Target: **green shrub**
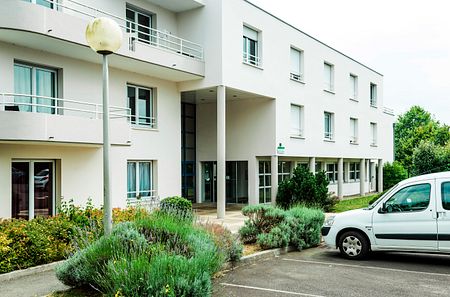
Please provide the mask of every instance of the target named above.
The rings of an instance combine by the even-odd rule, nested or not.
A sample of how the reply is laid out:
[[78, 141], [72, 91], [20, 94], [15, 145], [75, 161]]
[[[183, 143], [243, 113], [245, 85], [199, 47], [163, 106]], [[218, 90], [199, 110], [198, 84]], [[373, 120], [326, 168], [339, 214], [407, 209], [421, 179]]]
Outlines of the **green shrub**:
[[392, 162], [394, 163], [388, 163], [390, 162], [385, 163], [383, 167], [383, 188], [386, 189], [390, 188], [399, 182], [407, 178], [408, 176], [407, 170], [404, 168], [402, 164], [396, 161]]
[[243, 251], [243, 246], [237, 236], [233, 234], [227, 229], [222, 225], [214, 223], [207, 222], [205, 223], [200, 223], [200, 226], [209, 232], [213, 237], [217, 247], [225, 256], [225, 261], [235, 262], [239, 261], [242, 255]]
[[192, 211], [192, 202], [189, 200], [182, 197], [174, 196], [173, 197], [169, 197], [162, 200], [160, 204], [161, 210], [172, 210], [174, 209], [184, 211]]
[[328, 190], [329, 181], [328, 181], [324, 172], [319, 172], [314, 174], [307, 169], [301, 166], [297, 166], [294, 170], [292, 177], [283, 181], [279, 186], [276, 199], [277, 205], [285, 209], [287, 209], [294, 205], [302, 204], [311, 207], [319, 207], [329, 212], [337, 201], [329, 195]]
[[283, 222], [277, 226], [273, 228], [267, 233], [261, 233], [257, 235], [257, 243], [264, 249], [281, 247], [285, 247], [289, 244], [290, 240], [290, 236], [291, 230], [289, 225]]
[[323, 212], [319, 209], [305, 208], [307, 207], [298, 206], [292, 208], [287, 211], [288, 223], [290, 227], [291, 231], [291, 237], [290, 244], [294, 246], [299, 250], [316, 246], [320, 243], [321, 230], [325, 217]]

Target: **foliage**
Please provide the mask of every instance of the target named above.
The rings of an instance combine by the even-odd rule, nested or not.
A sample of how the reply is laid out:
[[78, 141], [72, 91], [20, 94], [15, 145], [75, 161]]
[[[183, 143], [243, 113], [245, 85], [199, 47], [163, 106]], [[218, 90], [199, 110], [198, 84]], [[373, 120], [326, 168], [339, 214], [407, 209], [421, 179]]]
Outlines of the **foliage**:
[[322, 210], [314, 208], [308, 208], [304, 206], [296, 206], [286, 210], [266, 205], [257, 205], [255, 206], [248, 206], [243, 209], [243, 214], [249, 218], [239, 232], [241, 239], [244, 243], [258, 243], [263, 249], [278, 247], [284, 247], [288, 245], [296, 246], [299, 250], [320, 244], [320, 232], [324, 219], [324, 215]]
[[301, 166], [298, 166], [294, 169], [292, 177], [281, 182], [279, 186], [276, 201], [279, 206], [286, 209], [294, 205], [300, 204], [312, 207], [318, 207], [323, 209], [326, 211], [330, 210], [337, 201], [329, 195], [328, 190], [329, 181], [328, 181], [324, 172], [319, 172], [314, 174], [307, 169]]
[[390, 162], [385, 163], [383, 167], [383, 188], [386, 189], [390, 188], [399, 182], [407, 178], [408, 176], [406, 169], [403, 166], [400, 162], [396, 161], [392, 162], [394, 163], [388, 163]]
[[221, 266], [225, 257], [221, 251], [216, 245], [213, 237], [206, 230], [194, 226], [192, 221], [160, 211], [137, 219], [133, 222], [120, 224], [114, 227], [113, 232], [110, 236], [104, 236], [78, 252], [57, 268], [57, 277], [67, 285], [76, 286], [90, 285], [97, 288], [108, 296], [211, 296], [211, 275], [217, 271]]
[[446, 146], [439, 146], [431, 142], [422, 141], [414, 150], [412, 158], [412, 171], [413, 175], [418, 175], [437, 172], [450, 170], [450, 143]]
[[413, 151], [418, 146], [421, 141], [427, 141], [439, 146], [443, 146], [450, 142], [450, 127], [446, 125], [442, 125], [432, 117], [430, 113], [418, 106], [413, 106], [407, 112], [400, 116], [395, 124], [394, 129], [395, 160], [399, 161], [408, 171], [410, 173], [412, 173], [413, 161]]
[[240, 242], [238, 236], [232, 234], [230, 230], [226, 229], [224, 226], [219, 224], [206, 222], [207, 223], [200, 223], [200, 226], [210, 233], [213, 237], [217, 247], [226, 256], [225, 261], [235, 262], [239, 261], [242, 255], [243, 251], [243, 246]]
[[342, 200], [337, 203], [333, 208], [333, 212], [338, 213], [350, 210], [364, 208], [371, 204], [373, 200], [374, 201], [380, 197], [377, 193], [376, 195], [372, 195], [353, 198]]
[[174, 209], [180, 210], [183, 211], [192, 211], [192, 202], [186, 198], [175, 196], [172, 197], [169, 197], [162, 200], [160, 204], [161, 210]]

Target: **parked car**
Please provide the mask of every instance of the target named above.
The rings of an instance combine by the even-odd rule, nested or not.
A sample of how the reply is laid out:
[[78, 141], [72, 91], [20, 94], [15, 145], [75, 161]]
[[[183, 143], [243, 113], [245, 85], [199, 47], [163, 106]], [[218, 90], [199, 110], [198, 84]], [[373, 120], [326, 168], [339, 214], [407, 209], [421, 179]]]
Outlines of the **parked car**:
[[343, 256], [350, 259], [362, 259], [371, 251], [404, 251], [421, 252], [450, 253], [450, 171], [438, 173], [429, 174], [406, 179], [393, 187], [367, 208], [344, 212], [327, 218], [322, 229], [322, 234], [327, 245], [334, 248], [338, 248]]

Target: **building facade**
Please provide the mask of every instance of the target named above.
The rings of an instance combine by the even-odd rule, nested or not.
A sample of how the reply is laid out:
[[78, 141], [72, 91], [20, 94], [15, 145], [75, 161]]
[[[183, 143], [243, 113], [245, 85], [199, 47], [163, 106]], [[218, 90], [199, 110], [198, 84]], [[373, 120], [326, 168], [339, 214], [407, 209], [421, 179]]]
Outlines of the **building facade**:
[[339, 197], [382, 190], [382, 163], [393, 159], [393, 112], [383, 107], [383, 76], [244, 0], [76, 0], [8, 0], [2, 3], [0, 14], [0, 217], [29, 217], [54, 214], [61, 201], [73, 199], [76, 204], [84, 204], [90, 197], [95, 205], [101, 205], [103, 197], [102, 174], [102, 93], [101, 58], [87, 46], [84, 36], [86, 25], [93, 17], [106, 16], [118, 22], [124, 33], [123, 47], [110, 57], [110, 69], [112, 201], [114, 207], [124, 207], [129, 204], [150, 203], [169, 196], [182, 195], [196, 202], [217, 202], [219, 215], [223, 214], [226, 203], [258, 204], [274, 202], [278, 182], [289, 176], [295, 166], [307, 166], [312, 171], [324, 170], [331, 182], [329, 190]]

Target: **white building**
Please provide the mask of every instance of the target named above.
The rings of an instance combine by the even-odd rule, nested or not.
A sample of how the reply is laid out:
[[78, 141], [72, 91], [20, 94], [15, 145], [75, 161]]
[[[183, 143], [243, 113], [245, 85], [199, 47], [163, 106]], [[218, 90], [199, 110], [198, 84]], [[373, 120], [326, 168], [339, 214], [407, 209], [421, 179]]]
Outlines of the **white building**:
[[83, 205], [90, 197], [97, 206], [103, 202], [102, 185], [101, 57], [87, 46], [84, 35], [87, 23], [95, 16], [107, 16], [116, 20], [123, 28], [124, 40], [121, 49], [110, 58], [112, 192], [113, 206], [123, 207], [139, 198], [144, 202], [175, 195], [182, 195], [196, 202], [218, 202], [221, 211], [225, 203], [268, 203], [275, 197], [278, 181], [289, 175], [295, 165], [304, 164], [312, 170], [325, 170], [331, 181], [330, 190], [341, 196], [381, 190], [379, 165], [393, 159], [392, 112], [384, 108], [382, 75], [295, 28], [244, 0], [5, 0], [0, 12], [0, 217], [24, 217], [53, 214], [62, 197]]

